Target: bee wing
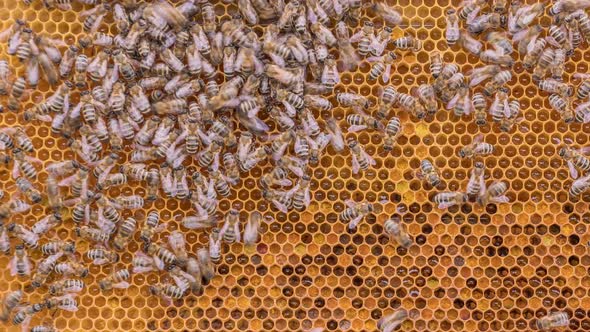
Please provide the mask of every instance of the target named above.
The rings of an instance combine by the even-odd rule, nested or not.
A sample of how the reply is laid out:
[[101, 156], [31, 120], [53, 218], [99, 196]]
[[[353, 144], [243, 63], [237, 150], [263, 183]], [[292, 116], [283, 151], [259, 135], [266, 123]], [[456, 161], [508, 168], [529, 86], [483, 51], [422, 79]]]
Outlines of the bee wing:
[[454, 108], [457, 104], [460, 99], [461, 95], [460, 93], [456, 93], [454, 97], [447, 103], [446, 108], [447, 109], [449, 110]]
[[311, 202], [311, 197], [310, 192], [307, 188], [304, 192], [304, 203], [305, 207], [309, 207], [309, 206]]
[[474, 143], [479, 143], [483, 142], [484, 135], [482, 134], [478, 134], [478, 135], [474, 137], [473, 142]]
[[365, 125], [352, 125], [348, 128], [348, 132], [355, 132], [363, 130], [367, 128], [367, 126]]
[[363, 216], [363, 214], [358, 214], [360, 215], [350, 221], [348, 227], [351, 230], [355, 230], [358, 225], [358, 223], [362, 220]]
[[487, 189], [486, 186], [484, 178], [484, 176], [482, 175], [479, 180], [480, 184], [480, 188], [479, 190], [478, 197], [480, 197], [484, 195]]
[[236, 242], [241, 242], [241, 235], [239, 227], [239, 222], [238, 222], [234, 224], [234, 232], [236, 235]]
[[579, 176], [578, 172], [574, 164], [571, 160], [568, 160], [567, 163], [567, 165], [569, 169], [571, 175], [573, 179], [577, 179]]
[[443, 210], [448, 208], [456, 204], [453, 202], [446, 202], [444, 203], [440, 203], [438, 206], [438, 208]]
[[9, 263], [10, 270], [10, 274], [11, 276], [15, 276], [17, 273], [17, 258], [15, 253], [15, 256], [12, 257]]
[[130, 283], [126, 281], [122, 281], [117, 283], [116, 283], [112, 285], [113, 288], [122, 289], [126, 289], [130, 287]]
[[287, 213], [288, 211], [288, 210], [287, 206], [281, 203], [277, 200], [272, 200], [272, 202], [278, 210], [284, 213]]
[[586, 155], [590, 154], [590, 146], [586, 146], [588, 147], [583, 147], [577, 150], [578, 153]]
[[382, 75], [382, 78], [385, 83], [388, 83], [390, 78], [391, 69], [392, 65], [391, 64], [387, 64], [385, 67], [385, 69]]
[[575, 79], [581, 80], [590, 79], [590, 73], [575, 73], [571, 76]]
[[476, 6], [474, 10], [467, 16], [466, 21], [467, 25], [471, 25], [475, 20], [477, 18], [480, 11], [482, 7], [480, 6]]
[[363, 156], [366, 158], [370, 165], [374, 166], [375, 164], [376, 166], [376, 162], [366, 151], [362, 151]]
[[352, 170], [353, 174], [357, 174], [359, 172], [360, 166], [356, 157], [353, 153], [352, 155]]
[[510, 202], [509, 198], [505, 195], [501, 195], [503, 196], [493, 197], [490, 200], [490, 201], [496, 203], [506, 203]]
[[20, 169], [20, 163], [16, 160], [15, 159], [13, 167], [12, 174], [13, 179], [20, 177], [20, 172], [19, 167]]
[[510, 118], [512, 115], [512, 111], [509, 105], [509, 102], [507, 97], [504, 101], [503, 111], [506, 118]]
[[549, 35], [545, 37], [545, 40], [552, 46], [557, 48], [561, 48], [561, 44], [551, 36], [549, 36]]

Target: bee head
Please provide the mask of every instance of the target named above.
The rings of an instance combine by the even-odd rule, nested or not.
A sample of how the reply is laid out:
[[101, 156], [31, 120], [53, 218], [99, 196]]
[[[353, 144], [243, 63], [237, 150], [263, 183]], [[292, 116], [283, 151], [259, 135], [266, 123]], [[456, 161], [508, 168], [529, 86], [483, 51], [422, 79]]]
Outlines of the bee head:
[[458, 154], [461, 158], [465, 158], [466, 156], [465, 150], [463, 149], [461, 149], [458, 153]]
[[560, 157], [564, 157], [567, 153], [567, 152], [566, 148], [563, 147], [559, 149], [558, 154]]

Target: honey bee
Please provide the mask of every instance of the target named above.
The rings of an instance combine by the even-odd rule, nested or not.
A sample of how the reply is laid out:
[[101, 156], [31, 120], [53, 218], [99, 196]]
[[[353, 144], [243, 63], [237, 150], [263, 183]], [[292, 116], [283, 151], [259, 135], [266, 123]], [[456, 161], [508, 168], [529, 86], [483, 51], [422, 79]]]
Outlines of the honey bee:
[[110, 5], [106, 4], [100, 4], [93, 8], [85, 11], [80, 12], [80, 16], [84, 18], [83, 27], [86, 32], [95, 33], [101, 25], [103, 19], [110, 10], [111, 9]]
[[569, 190], [569, 193], [572, 198], [578, 197], [579, 196], [590, 188], [590, 173], [589, 175], [583, 176], [576, 179], [572, 184]]
[[158, 210], [152, 210], [148, 212], [145, 223], [141, 230], [140, 235], [141, 240], [148, 244], [150, 243], [153, 236], [157, 233], [161, 231], [166, 228], [166, 224], [159, 224], [160, 219], [160, 215]]
[[32, 278], [31, 283], [31, 287], [36, 288], [41, 287], [47, 280], [49, 276], [53, 270], [56, 263], [65, 253], [62, 251], [48, 257], [41, 261], [37, 264], [36, 271]]
[[349, 132], [354, 132], [366, 129], [368, 128], [378, 130], [384, 130], [383, 125], [376, 119], [370, 116], [365, 113], [360, 109], [355, 109], [356, 114], [350, 114], [346, 116], [346, 121], [350, 126], [348, 129]]
[[42, 325], [38, 325], [31, 328], [31, 332], [57, 332], [57, 331], [53, 326], [46, 324]]
[[82, 278], [86, 277], [90, 271], [83, 264], [76, 261], [68, 261], [66, 262], [62, 262], [55, 265], [54, 270], [56, 273], [61, 274], [67, 276], [76, 276]]
[[408, 317], [408, 313], [405, 309], [400, 309], [392, 314], [381, 317], [377, 323], [377, 327], [379, 331], [384, 332], [388, 332], [393, 331], [401, 325]]
[[83, 281], [78, 279], [63, 279], [52, 283], [49, 287], [49, 293], [53, 296], [61, 296], [65, 294], [80, 293], [83, 289], [85, 285]]
[[54, 228], [62, 222], [61, 215], [57, 214], [50, 214], [43, 218], [37, 222], [32, 226], [31, 231], [36, 234], [41, 235], [48, 232], [52, 229]]
[[546, 79], [538, 82], [538, 86], [540, 90], [550, 93], [554, 93], [558, 94], [563, 97], [569, 97], [573, 95], [574, 89], [573, 87], [565, 83], [557, 81], [553, 79]]
[[427, 159], [421, 161], [420, 171], [419, 169], [416, 173], [416, 176], [420, 179], [426, 181], [429, 185], [433, 187], [437, 187], [441, 182], [440, 176], [439, 176], [437, 168], [433, 165], [431, 161]]
[[171, 251], [162, 246], [152, 242], [146, 248], [146, 253], [154, 259], [154, 261], [160, 270], [164, 269], [164, 265], [176, 265], [178, 260], [177, 256]]
[[179, 231], [173, 231], [168, 237], [168, 242], [169, 246], [172, 250], [176, 256], [176, 261], [179, 266], [185, 266], [188, 260], [188, 254], [186, 250], [186, 242], [183, 234]]
[[541, 38], [537, 39], [528, 46], [527, 52], [523, 60], [524, 67], [528, 70], [532, 69], [537, 63], [546, 46], [546, 40]]
[[174, 285], [170, 284], [161, 284], [159, 283], [150, 287], [150, 291], [152, 295], [160, 296], [164, 300], [169, 302], [173, 299], [179, 299], [183, 298], [185, 292], [180, 288]]
[[55, 241], [51, 241], [44, 244], [40, 247], [40, 251], [45, 255], [52, 255], [56, 254], [60, 252], [69, 253], [74, 253], [75, 249], [75, 243], [68, 241], [57, 240]]
[[475, 162], [473, 170], [472, 168], [471, 174], [466, 190], [466, 194], [470, 196], [474, 196], [478, 197], [483, 195], [486, 188], [484, 180], [485, 165], [481, 162]]
[[239, 229], [239, 214], [237, 210], [231, 209], [226, 216], [224, 224], [219, 233], [220, 238], [225, 242], [230, 244], [236, 242], [241, 242], [241, 237]]
[[499, 72], [492, 77], [492, 80], [486, 83], [483, 91], [485, 95], [490, 96], [496, 92], [501, 87], [512, 79], [512, 75], [511, 71], [507, 70], [506, 70]]
[[578, 168], [583, 171], [590, 171], [590, 160], [587, 156], [590, 152], [590, 147], [584, 147], [579, 149], [575, 149], [566, 144], [566, 145], [560, 148], [558, 152], [559, 156], [566, 162], [571, 175], [573, 179], [577, 179], [579, 176]]
[[20, 303], [23, 297], [23, 293], [21, 290], [9, 291], [6, 296], [2, 300], [0, 306], [0, 320], [6, 322], [9, 318], [12, 312]]
[[433, 115], [437, 112], [438, 104], [435, 95], [435, 91], [433, 86], [429, 84], [421, 84], [417, 89], [416, 93], [421, 102], [424, 104], [426, 110], [429, 115]]
[[383, 140], [383, 147], [384, 151], [388, 153], [393, 150], [394, 145], [396, 142], [398, 137], [401, 135], [402, 130], [401, 120], [397, 117], [392, 117], [389, 121], [385, 129], [385, 136]]
[[101, 230], [101, 229], [92, 228], [88, 226], [83, 226], [75, 229], [76, 235], [82, 239], [93, 242], [102, 243], [107, 243], [110, 237], [110, 234]]
[[[201, 248], [197, 251], [198, 265], [199, 269], [204, 281], [207, 283], [215, 276], [215, 268], [213, 263], [210, 258], [209, 251], [205, 248]], [[194, 271], [193, 267], [186, 272], [192, 273], [189, 271]], [[195, 264], [189, 264], [190, 266]]]
[[483, 135], [481, 134], [475, 137], [472, 143], [463, 147], [459, 152], [459, 156], [462, 158], [467, 158], [472, 159], [478, 156], [483, 156], [491, 154], [494, 152], [494, 148], [491, 144], [483, 142]]
[[333, 117], [326, 120], [326, 130], [330, 135], [330, 142], [335, 151], [339, 152], [345, 149], [345, 143], [341, 128]]
[[473, 54], [474, 55], [478, 56], [482, 53], [483, 45], [480, 41], [470, 36], [467, 32], [463, 31], [462, 30], [460, 36], [459, 40], [459, 44], [469, 52]]
[[11, 246], [10, 245], [10, 241], [7, 230], [3, 223], [0, 223], [0, 252], [1, 252], [7, 255], [10, 253]]
[[459, 22], [459, 18], [455, 9], [449, 9], [446, 13], [446, 29], [445, 34], [446, 40], [448, 45], [455, 45], [460, 38]]
[[7, 231], [12, 235], [20, 239], [27, 247], [32, 248], [36, 248], [38, 245], [39, 235], [33, 232], [25, 226], [13, 223], [7, 225]]
[[434, 203], [438, 204], [438, 209], [446, 209], [455, 205], [460, 205], [466, 203], [468, 198], [466, 194], [462, 192], [442, 192], [435, 195], [433, 199]]
[[359, 203], [348, 199], [345, 203], [346, 203], [347, 208], [341, 212], [339, 216], [342, 221], [350, 223], [348, 225], [349, 230], [354, 230], [362, 219], [374, 211], [374, 207], [372, 203], [364, 202]]
[[15, 325], [22, 325], [25, 331], [26, 329], [27, 331], [30, 321], [34, 315], [42, 311], [46, 307], [46, 303], [36, 303], [34, 304], [30, 304], [20, 308], [14, 316], [11, 322]]
[[493, 30], [498, 28], [506, 23], [506, 17], [498, 12], [494, 12], [496, 13], [491, 13], [480, 15], [467, 22], [467, 32], [474, 34], [478, 34], [488, 30]]
[[251, 213], [247, 223], [244, 229], [244, 245], [254, 245], [258, 241], [259, 235], [261, 231], [261, 224], [263, 220], [263, 217], [261, 213], [257, 211]]
[[113, 240], [113, 245], [115, 249], [121, 251], [127, 246], [134, 234], [137, 226], [137, 222], [133, 217], [129, 217], [120, 225], [115, 236]]
[[409, 35], [405, 36], [394, 40], [393, 43], [397, 49], [402, 50], [410, 50], [413, 52], [417, 52], [421, 50], [422, 48], [422, 42], [414, 37]]
[[17, 187], [17, 188], [28, 200], [34, 204], [41, 202], [42, 198], [41, 194], [38, 190], [34, 188], [30, 181], [25, 178], [21, 177], [19, 177], [15, 179], [15, 183]]
[[392, 64], [397, 60], [397, 55], [393, 52], [389, 52], [384, 55], [377, 57], [370, 57], [366, 60], [373, 63], [373, 64], [369, 73], [369, 77], [371, 80], [375, 80], [382, 76], [383, 82], [388, 83], [390, 78]]
[[57, 297], [51, 297], [45, 301], [45, 306], [49, 309], [55, 308], [67, 311], [74, 312], [78, 311], [78, 305], [75, 299], [73, 294], [67, 294]]
[[293, 202], [292, 198], [293, 198], [294, 191], [292, 190], [284, 191], [282, 190], [270, 189], [271, 188], [263, 190], [262, 196], [269, 201], [280, 211], [286, 214], [292, 206]]
[[99, 286], [102, 291], [107, 291], [113, 289], [126, 289], [130, 287], [130, 283], [127, 281], [130, 277], [130, 273], [128, 269], [121, 269], [112, 273], [106, 277], [98, 281]]
[[504, 182], [496, 181], [487, 188], [483, 194], [478, 196], [477, 203], [484, 206], [491, 202], [492, 203], [505, 203], [509, 202], [509, 198], [505, 194], [509, 186]]
[[11, 259], [9, 264], [11, 277], [17, 275], [21, 277], [31, 275], [31, 264], [24, 246], [23, 244], [15, 246], [15, 253], [13, 258]]
[[365, 151], [361, 145], [355, 140], [351, 138], [348, 141], [348, 146], [351, 151], [352, 161], [352, 170], [353, 174], [357, 174], [361, 170], [366, 171], [371, 166], [376, 165], [376, 161], [369, 155]]
[[475, 123], [479, 126], [483, 126], [487, 124], [486, 115], [487, 117], [487, 101], [482, 93], [477, 92], [472, 95], [472, 108], [474, 111], [474, 119]]
[[430, 64], [429, 66], [431, 74], [433, 78], [437, 79], [441, 73], [443, 68], [443, 64], [442, 59], [440, 52], [434, 51], [430, 53]]
[[115, 263], [119, 261], [120, 257], [116, 252], [107, 249], [103, 247], [98, 246], [93, 249], [91, 249], [85, 254], [91, 261], [92, 259], [92, 264], [97, 265], [102, 265]]
[[536, 325], [539, 330], [543, 330], [547, 331], [561, 327], [565, 327], [569, 325], [569, 316], [567, 312], [553, 312], [541, 318], [536, 321]]
[[401, 24], [403, 19], [402, 14], [390, 6], [384, 3], [376, 3], [372, 5], [373, 11], [379, 16], [387, 23], [395, 26]]
[[407, 232], [407, 231], [399, 219], [389, 218], [391, 219], [386, 220], [383, 227], [385, 231], [389, 236], [391, 240], [393, 240], [406, 249], [412, 245], [412, 239]]

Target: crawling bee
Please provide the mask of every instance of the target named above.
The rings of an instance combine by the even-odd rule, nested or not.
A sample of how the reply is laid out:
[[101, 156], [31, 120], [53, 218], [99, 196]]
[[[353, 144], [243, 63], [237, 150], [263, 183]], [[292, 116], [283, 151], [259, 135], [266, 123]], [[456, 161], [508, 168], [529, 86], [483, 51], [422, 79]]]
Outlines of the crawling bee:
[[573, 179], [577, 179], [579, 176], [578, 168], [584, 171], [590, 171], [590, 159], [586, 155], [590, 153], [590, 147], [584, 147], [579, 149], [575, 149], [569, 146], [570, 145], [566, 145], [559, 149], [558, 153], [561, 158], [566, 162], [569, 169], [571, 175]]
[[483, 156], [491, 154], [494, 152], [494, 148], [491, 144], [483, 142], [483, 135], [479, 133], [474, 139], [472, 143], [460, 149], [459, 154], [460, 158], [467, 158], [472, 159], [478, 156]]
[[365, 171], [369, 169], [370, 166], [376, 165], [376, 161], [369, 155], [365, 151], [361, 145], [357, 141], [352, 138], [348, 139], [348, 146], [351, 151], [352, 161], [352, 170], [353, 174], [357, 174], [361, 170]]
[[71, 261], [62, 262], [55, 265], [54, 270], [57, 273], [66, 276], [74, 276], [84, 278], [88, 275], [89, 271], [87, 267], [83, 264], [79, 262], [69, 260]]
[[12, 291], [8, 293], [2, 300], [0, 306], [0, 320], [6, 322], [10, 316], [12, 311], [19, 305], [21, 301], [24, 293], [20, 290], [15, 290], [17, 291]]
[[107, 291], [113, 289], [113, 288], [118, 289], [127, 289], [130, 285], [128, 281], [127, 281], [130, 277], [130, 273], [128, 269], [121, 269], [114, 272], [102, 279], [98, 282], [99, 286], [102, 291]]
[[480, 196], [484, 194], [485, 188], [484, 176], [485, 166], [482, 162], [475, 162], [473, 170], [472, 168], [471, 174], [466, 190], [466, 194], [470, 196]]
[[536, 321], [536, 325], [539, 330], [543, 330], [547, 331], [561, 327], [565, 327], [569, 325], [569, 316], [567, 312], [553, 312], [541, 318]]
[[19, 177], [14, 180], [19, 191], [25, 195], [29, 201], [35, 204], [41, 202], [42, 198], [41, 194], [38, 190], [34, 188], [30, 181], [25, 178], [21, 177]]
[[11, 277], [16, 275], [21, 276], [26, 276], [30, 275], [31, 271], [31, 264], [24, 246], [23, 244], [15, 246], [15, 254], [9, 264]]
[[489, 203], [505, 203], [509, 202], [509, 198], [505, 194], [509, 186], [504, 182], [498, 181], [492, 184], [486, 189], [482, 195], [478, 196], [477, 203], [483, 206]]
[[438, 172], [437, 168], [433, 165], [431, 161], [427, 159], [421, 161], [420, 171], [419, 169], [416, 173], [416, 176], [420, 179], [426, 181], [429, 185], [433, 187], [437, 187], [441, 182]]
[[373, 63], [373, 64], [369, 73], [369, 77], [371, 80], [375, 80], [382, 76], [383, 82], [388, 83], [390, 78], [392, 64], [397, 60], [397, 55], [393, 52], [389, 52], [384, 55], [379, 57], [370, 57], [366, 60]]
[[384, 225], [384, 229], [391, 239], [398, 243], [402, 247], [406, 248], [410, 247], [412, 243], [412, 239], [408, 234], [405, 228], [401, 223], [400, 220], [394, 219], [392, 218], [385, 221]]
[[383, 130], [383, 125], [375, 118], [365, 113], [360, 109], [355, 109], [356, 114], [350, 114], [346, 116], [346, 121], [350, 126], [348, 129], [349, 132], [354, 132], [362, 130], [367, 129]]
[[152, 295], [160, 296], [164, 300], [169, 302], [173, 299], [180, 299], [184, 297], [185, 291], [178, 287], [174, 285], [170, 284], [161, 284], [159, 283], [150, 287], [150, 291]]
[[590, 188], [590, 174], [585, 176], [584, 176], [577, 179], [573, 182], [569, 190], [569, 193], [572, 198], [578, 197], [579, 196]]
[[382, 332], [389, 332], [393, 331], [403, 323], [408, 317], [408, 311], [401, 309], [392, 314], [382, 317], [377, 323], [377, 328]]
[[178, 231], [173, 231], [168, 237], [168, 244], [176, 256], [176, 264], [180, 266], [185, 266], [188, 260], [188, 253], [186, 249], [186, 243], [183, 232]]
[[263, 220], [263, 217], [261, 213], [257, 211], [251, 213], [247, 223], [244, 230], [244, 245], [254, 245], [258, 240], [261, 229], [261, 224]]
[[388, 152], [392, 151], [395, 144], [402, 131], [402, 127], [401, 122], [399, 118], [394, 116], [389, 120], [387, 125], [385, 128], [385, 135], [383, 139], [383, 150], [388, 153]]
[[164, 224], [159, 224], [160, 220], [160, 215], [158, 210], [152, 210], [148, 212], [145, 223], [141, 230], [140, 235], [140, 239], [146, 243], [150, 243], [153, 236], [157, 233], [162, 231], [167, 226]]
[[438, 194], [434, 197], [433, 201], [437, 204], [439, 209], [446, 209], [452, 206], [456, 205], [460, 205], [466, 202], [468, 197], [465, 193], [461, 192], [443, 192]]
[[339, 214], [340, 220], [344, 221], [349, 223], [348, 228], [351, 230], [355, 230], [358, 224], [364, 217], [373, 212], [374, 208], [373, 204], [367, 202], [363, 202], [359, 203], [351, 200], [346, 201], [347, 208]]
[[78, 279], [63, 279], [53, 283], [49, 287], [49, 293], [53, 296], [60, 296], [65, 294], [78, 293], [82, 291], [85, 285], [83, 281]]
[[239, 213], [236, 209], [231, 209], [226, 216], [224, 224], [219, 233], [219, 234], [223, 241], [230, 244], [236, 242], [241, 242], [241, 237], [239, 227], [240, 222], [239, 217]]
[[27, 247], [32, 248], [36, 248], [38, 245], [39, 235], [33, 232], [25, 226], [18, 224], [12, 223], [7, 225], [7, 229], [10, 234], [20, 239]]
[[115, 236], [113, 240], [113, 245], [116, 249], [120, 251], [124, 249], [130, 241], [134, 234], [137, 226], [137, 222], [133, 217], [129, 217], [120, 225]]
[[110, 263], [115, 263], [119, 261], [119, 254], [113, 251], [107, 249], [103, 247], [97, 247], [90, 250], [85, 255], [91, 260], [94, 265], [102, 265]]
[[160, 269], [164, 269], [164, 265], [176, 265], [178, 261], [177, 256], [171, 251], [162, 246], [152, 242], [147, 246], [145, 250], [148, 256], [152, 256], [156, 264]]
[[397, 49], [402, 50], [410, 50], [414, 52], [419, 52], [422, 48], [422, 42], [414, 37], [407, 35], [409, 36], [402, 37], [393, 41], [393, 43]]

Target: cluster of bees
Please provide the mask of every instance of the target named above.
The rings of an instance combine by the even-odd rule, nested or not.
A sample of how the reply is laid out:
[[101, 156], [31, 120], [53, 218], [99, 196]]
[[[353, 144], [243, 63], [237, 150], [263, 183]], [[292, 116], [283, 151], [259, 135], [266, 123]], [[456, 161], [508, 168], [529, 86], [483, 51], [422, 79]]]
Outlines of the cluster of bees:
[[[328, 147], [339, 153], [349, 149], [353, 175], [376, 164], [353, 134], [366, 129], [383, 137], [383, 152], [391, 152], [404, 127], [399, 117], [391, 114], [394, 108], [417, 119], [432, 119], [441, 104], [458, 116], [472, 114], [477, 126], [486, 126], [488, 113], [502, 131], [510, 132], [522, 118], [519, 101], [509, 96], [515, 42], [539, 89], [550, 93], [549, 102], [566, 122], [590, 120], [589, 103], [572, 106], [573, 87], [563, 82], [565, 61], [590, 33], [586, 1], [559, 0], [548, 11], [556, 19], [544, 39], [541, 27], [532, 23], [545, 12], [545, 4], [524, 6], [517, 2], [470, 0], [460, 9], [447, 11], [446, 42], [452, 47], [457, 43], [487, 64], [464, 75], [456, 63], [443, 63], [441, 52], [430, 54], [432, 82], [415, 87], [410, 93], [399, 92], [389, 82], [393, 66], [407, 53], [420, 51], [423, 43], [414, 36], [392, 37], [393, 29], [402, 23], [403, 15], [383, 2], [365, 5], [360, 0], [302, 1], [237, 0], [238, 13], [221, 21], [209, 1], [186, 0], [179, 3], [122, 1], [99, 3], [89, 0], [77, 0], [92, 8], [81, 13], [85, 33], [72, 45], [33, 32], [25, 21], [18, 20], [0, 35], [10, 54], [25, 64], [25, 76], [12, 75], [7, 61], [0, 61], [0, 94], [8, 95], [7, 109], [22, 112], [23, 120], [51, 123], [52, 134], [64, 137], [77, 158], [46, 165], [47, 179], [43, 185], [36, 183], [39, 160], [29, 155], [35, 150], [23, 127], [0, 130], [1, 163], [14, 165], [12, 174], [18, 194], [0, 206], [0, 251], [11, 252], [11, 238], [18, 239], [10, 266], [12, 275], [32, 276], [30, 289], [47, 288], [48, 296], [40, 303], [21, 305], [24, 290], [10, 292], [2, 301], [0, 319], [27, 326], [32, 317], [45, 309], [77, 310], [75, 295], [84, 290], [88, 269], [78, 260], [75, 243], [53, 239], [39, 245], [40, 237], [63, 223], [74, 222], [76, 237], [93, 245], [83, 256], [94, 265], [112, 264], [112, 273], [98, 282], [102, 291], [127, 288], [132, 273], [161, 272], [163, 282], [150, 286], [150, 293], [169, 302], [197, 292], [215, 276], [215, 264], [221, 261], [223, 243], [256, 244], [263, 224], [271, 219], [256, 211], [242, 219], [237, 205], [221, 216], [217, 200], [230, 197], [244, 174], [258, 167], [268, 167], [257, 182], [263, 198], [280, 212], [303, 211], [311, 204], [312, 171]], [[506, 182], [494, 182], [486, 187], [484, 163], [476, 161], [465, 192], [441, 192], [432, 199], [442, 209], [472, 201], [482, 204], [508, 202]], [[156, 209], [143, 214], [139, 211], [162, 197], [190, 201], [194, 210], [178, 220], [186, 230], [209, 230], [209, 247], [197, 249], [195, 257], [186, 248], [185, 231], [173, 230], [161, 241], [167, 226]], [[369, 79], [386, 83], [375, 106], [367, 96], [352, 92], [334, 92], [342, 71], [354, 69], [364, 59], [370, 63]], [[348, 201], [339, 218], [352, 230], [374, 209], [373, 203]], [[42, 80], [55, 88], [54, 94], [33, 107], [22, 110], [21, 99]], [[35, 204], [46, 204], [48, 214], [31, 227], [8, 221], [11, 214], [25, 212]], [[384, 230], [399, 245], [408, 248], [413, 242], [399, 217], [386, 220]], [[458, 154], [469, 159], [492, 154], [495, 149], [479, 135]], [[590, 162], [581, 150], [565, 147], [559, 153], [573, 169], [590, 170]], [[120, 256], [138, 232], [143, 245], [128, 267], [120, 267]], [[435, 188], [441, 180], [434, 164], [424, 159], [417, 176]], [[409, 317], [407, 312], [399, 311], [378, 321], [380, 331], [393, 331]], [[567, 313], [555, 313], [537, 320], [539, 329], [568, 325]], [[109, 190], [137, 183], [145, 188], [145, 195], [109, 196]], [[590, 188], [590, 174], [576, 180], [569, 193], [577, 195]], [[575, 96], [584, 100], [590, 92], [590, 78], [578, 74], [581, 83]], [[332, 93], [339, 106], [349, 111], [343, 120], [328, 115], [333, 108]], [[71, 10], [70, 1], [42, 1], [48, 9]], [[31, 264], [26, 250], [40, 250], [45, 257], [36, 264]], [[100, 32], [103, 22], [112, 18], [117, 34]], [[380, 18], [381, 28], [370, 21], [359, 22], [364, 12]], [[487, 47], [474, 37], [486, 33]], [[37, 332], [53, 330], [45, 325], [33, 328]], [[356, 31], [350, 32], [349, 23], [360, 23]]]

